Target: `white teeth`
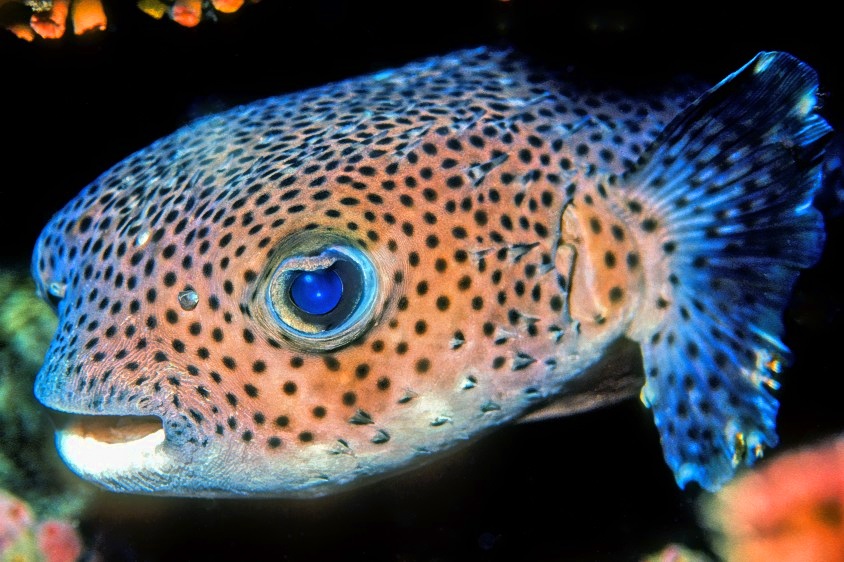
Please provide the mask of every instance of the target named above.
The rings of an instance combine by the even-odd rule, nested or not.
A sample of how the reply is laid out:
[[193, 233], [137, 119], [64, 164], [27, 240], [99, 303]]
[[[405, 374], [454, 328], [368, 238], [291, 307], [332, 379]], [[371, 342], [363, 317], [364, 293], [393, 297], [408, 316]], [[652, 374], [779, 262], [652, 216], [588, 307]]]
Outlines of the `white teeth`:
[[100, 440], [89, 434], [75, 432], [71, 429], [57, 432], [57, 449], [64, 460], [78, 475], [98, 481], [103, 481], [118, 477], [123, 474], [141, 471], [165, 472], [173, 461], [162, 449], [165, 439], [165, 433], [163, 428], [136, 439], [120, 442], [109, 442]]

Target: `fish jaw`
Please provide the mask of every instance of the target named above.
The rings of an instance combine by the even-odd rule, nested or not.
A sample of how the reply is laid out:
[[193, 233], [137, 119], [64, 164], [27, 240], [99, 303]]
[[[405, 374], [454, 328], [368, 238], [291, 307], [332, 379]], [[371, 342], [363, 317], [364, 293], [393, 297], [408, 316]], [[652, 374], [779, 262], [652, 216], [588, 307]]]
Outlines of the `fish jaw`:
[[[169, 489], [176, 493], [187, 475], [183, 467], [191, 466], [202, 437], [168, 408], [160, 408], [143, 401], [119, 401], [103, 400], [96, 396], [97, 386], [91, 385], [74, 394], [61, 387], [62, 378], [49, 377], [50, 369], [46, 364], [36, 378], [35, 393], [37, 399], [52, 410], [56, 419], [55, 440], [58, 453], [71, 470], [81, 477], [112, 491], [151, 493]], [[124, 387], [111, 395], [131, 396], [131, 389]], [[100, 378], [87, 376], [80, 371], [80, 381]]]
[[[273, 458], [252, 446], [232, 440], [207, 440], [199, 433], [184, 434], [183, 420], [138, 415], [94, 413], [61, 413], [66, 422], [56, 429], [56, 446], [61, 457], [70, 469], [80, 477], [112, 492], [181, 497], [260, 497], [299, 498], [320, 497], [385, 478], [428, 463], [468, 443], [479, 434], [510, 421], [517, 408], [508, 404], [480, 403], [481, 395], [465, 392], [463, 396], [479, 414], [470, 418], [451, 418], [446, 413], [467, 407], [449, 399], [430, 396], [417, 400], [401, 419], [388, 421], [390, 433], [374, 429], [374, 434], [398, 444], [387, 451], [377, 443], [370, 442], [368, 447], [341, 439], [305, 447], [291, 447]], [[429, 430], [422, 440], [417, 433], [420, 419]], [[59, 405], [40, 394], [38, 399], [54, 408]]]

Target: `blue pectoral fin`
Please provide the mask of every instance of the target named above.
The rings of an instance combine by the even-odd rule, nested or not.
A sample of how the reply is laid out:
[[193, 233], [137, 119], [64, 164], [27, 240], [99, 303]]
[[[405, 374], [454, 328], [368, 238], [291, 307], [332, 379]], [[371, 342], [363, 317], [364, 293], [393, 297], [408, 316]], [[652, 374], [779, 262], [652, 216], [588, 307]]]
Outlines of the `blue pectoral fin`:
[[820, 164], [831, 129], [815, 112], [817, 77], [812, 69], [786, 53], [762, 53], [701, 97], [666, 127], [634, 170], [622, 178], [623, 194], [632, 219], [644, 225], [640, 243], [647, 258], [648, 284], [634, 336], [642, 345], [646, 379], [641, 398], [653, 411], [667, 461], [681, 487], [693, 481], [713, 491], [730, 479], [739, 464], [752, 464], [765, 447], [777, 444], [775, 425], [778, 402], [770, 393], [789, 352], [779, 340], [783, 330], [781, 316], [800, 269], [811, 266], [820, 257], [824, 236], [821, 215], [810, 205], [821, 184]]

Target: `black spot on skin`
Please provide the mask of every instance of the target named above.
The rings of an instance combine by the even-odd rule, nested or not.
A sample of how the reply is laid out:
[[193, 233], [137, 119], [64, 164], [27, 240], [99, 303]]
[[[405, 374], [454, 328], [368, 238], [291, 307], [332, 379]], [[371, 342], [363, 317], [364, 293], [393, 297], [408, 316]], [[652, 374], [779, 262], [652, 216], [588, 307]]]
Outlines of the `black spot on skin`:
[[620, 226], [616, 225], [611, 225], [611, 233], [613, 237], [616, 241], [620, 242], [624, 241], [625, 237], [624, 232]]
[[370, 371], [370, 368], [368, 364], [359, 364], [355, 369], [355, 374], [356, 378], [361, 379], [365, 379], [368, 375]]

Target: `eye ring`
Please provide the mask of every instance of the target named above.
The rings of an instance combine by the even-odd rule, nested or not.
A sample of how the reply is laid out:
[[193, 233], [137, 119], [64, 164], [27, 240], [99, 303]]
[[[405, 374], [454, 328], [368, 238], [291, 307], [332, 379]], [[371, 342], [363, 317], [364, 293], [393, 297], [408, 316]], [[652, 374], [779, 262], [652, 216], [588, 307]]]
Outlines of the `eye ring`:
[[[321, 351], [335, 349], [354, 341], [369, 325], [374, 315], [380, 287], [377, 272], [371, 260], [363, 251], [351, 246], [333, 244], [302, 254], [289, 257], [281, 261], [272, 275], [265, 293], [267, 307], [274, 321], [292, 341], [307, 349]], [[308, 290], [324, 293], [317, 296]]]

